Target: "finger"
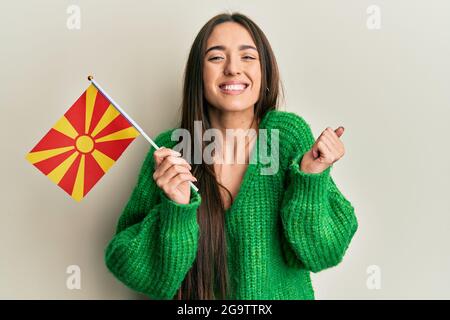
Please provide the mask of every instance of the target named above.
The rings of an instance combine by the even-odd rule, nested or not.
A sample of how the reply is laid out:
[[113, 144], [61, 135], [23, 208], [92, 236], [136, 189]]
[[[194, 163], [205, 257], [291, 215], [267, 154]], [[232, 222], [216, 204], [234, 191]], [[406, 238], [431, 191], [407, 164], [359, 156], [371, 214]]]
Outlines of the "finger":
[[314, 159], [317, 159], [320, 155], [320, 151], [318, 145], [319, 140], [320, 142], [320, 135], [319, 137], [315, 142], [311, 148], [312, 154]]
[[312, 150], [313, 157], [314, 159], [318, 158], [319, 154], [319, 150], [317, 146], [317, 144], [314, 144], [311, 150]]
[[336, 145], [338, 145], [340, 142], [338, 135], [336, 133], [331, 127], [327, 127], [324, 131], [324, 135], [328, 136], [333, 142]]
[[159, 149], [154, 152], [154, 154], [162, 158], [163, 158], [168, 155], [176, 155], [180, 156], [182, 155], [178, 152], [169, 148], [164, 147], [160, 147]]
[[[328, 127], [326, 131], [328, 131], [324, 134], [333, 141], [334, 150], [336, 153], [336, 157], [340, 158], [340, 156], [339, 155], [343, 154], [345, 151], [344, 145], [342, 141], [339, 137], [338, 134], [329, 127]], [[340, 127], [335, 131], [340, 131], [339, 129], [343, 128], [344, 127]]]
[[171, 179], [169, 183], [170, 183], [171, 188], [175, 189], [176, 188], [181, 184], [188, 181], [196, 182], [197, 180], [195, 177], [190, 174], [181, 173]]
[[327, 159], [332, 152], [329, 147], [328, 147], [326, 142], [324, 140], [320, 140], [317, 145], [321, 154], [321, 155], [323, 159]]
[[[329, 152], [327, 147], [325, 145], [324, 139], [326, 139], [325, 136], [326, 130], [324, 130], [319, 136], [311, 149], [314, 159], [316, 159], [318, 158], [325, 153]], [[319, 143], [322, 144], [324, 145], [320, 147], [319, 147]]]
[[335, 132], [339, 138], [342, 136], [345, 130], [346, 129], [342, 126], [338, 127], [335, 131]]
[[180, 173], [187, 173], [191, 174], [191, 173], [188, 168], [185, 167], [181, 165], [174, 165], [161, 174], [160, 172], [155, 171], [154, 176], [155, 181], [160, 179], [160, 183], [163, 185], [166, 183], [173, 177]]
[[157, 164], [158, 165], [161, 163], [164, 158], [170, 155], [175, 156], [181, 156], [181, 154], [180, 153], [173, 150], [165, 147], [161, 147], [161, 148], [155, 151], [154, 153], [154, 157], [155, 161]]
[[327, 144], [332, 151], [337, 152], [341, 143], [339, 139], [336, 135], [332, 130], [331, 128], [327, 129], [328, 130], [325, 130], [322, 136], [322, 138], [326, 140]]
[[153, 155], [156, 165], [159, 166], [165, 157], [170, 156], [168, 155], [177, 156], [181, 156], [181, 154], [180, 153], [168, 148], [162, 147], [161, 148], [155, 151]]
[[324, 143], [325, 141], [325, 146], [329, 149], [329, 153], [324, 154], [324, 158], [330, 162], [331, 163], [333, 163], [338, 159], [339, 155], [339, 150], [330, 140], [332, 139], [328, 136], [324, 136], [323, 139]]
[[157, 177], [158, 177], [164, 174], [164, 172], [174, 165], [180, 165], [185, 167], [189, 170], [193, 169], [192, 168], [188, 162], [183, 158], [181, 157], [180, 157], [169, 156], [165, 157], [156, 170], [155, 173], [157, 172]]
[[182, 158], [170, 156], [167, 156], [162, 162], [159, 166], [155, 172], [158, 171], [157, 176], [160, 176], [164, 174], [164, 172], [174, 165], [180, 165], [185, 167], [190, 170], [193, 168]]
[[179, 168], [176, 170], [171, 170], [169, 174], [168, 170], [165, 175], [160, 176], [159, 178], [155, 180], [157, 186], [164, 190], [172, 188], [172, 183], [174, 182], [170, 181], [175, 177], [180, 174], [183, 174], [188, 175], [194, 177], [190, 172], [183, 171], [183, 169]]

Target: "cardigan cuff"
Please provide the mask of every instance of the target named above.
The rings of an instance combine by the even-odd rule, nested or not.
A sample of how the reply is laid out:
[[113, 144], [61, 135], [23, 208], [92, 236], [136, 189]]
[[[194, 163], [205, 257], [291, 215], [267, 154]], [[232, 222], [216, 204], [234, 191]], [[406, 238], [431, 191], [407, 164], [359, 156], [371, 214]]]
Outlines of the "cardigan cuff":
[[168, 198], [164, 191], [160, 189], [161, 197], [161, 220], [166, 230], [176, 230], [188, 228], [188, 229], [197, 223], [197, 210], [201, 203], [201, 197], [199, 193], [191, 189], [190, 201], [189, 204], [180, 204]]
[[320, 173], [308, 173], [301, 171], [301, 161], [305, 153], [299, 152], [293, 159], [289, 167], [290, 178], [294, 193], [293, 196], [298, 197], [305, 201], [313, 201], [310, 203], [318, 203], [322, 200], [327, 198], [330, 180], [331, 176], [330, 173], [332, 165]]

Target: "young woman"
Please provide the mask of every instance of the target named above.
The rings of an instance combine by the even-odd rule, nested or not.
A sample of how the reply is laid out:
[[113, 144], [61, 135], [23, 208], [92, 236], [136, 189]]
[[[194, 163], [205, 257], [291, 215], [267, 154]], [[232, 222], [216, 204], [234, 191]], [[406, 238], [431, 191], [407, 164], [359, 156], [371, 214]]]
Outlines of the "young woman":
[[[188, 143], [194, 149], [199, 146], [203, 152], [210, 144], [199, 137], [207, 130], [214, 129], [226, 136], [227, 130], [254, 130], [258, 134], [252, 139], [247, 139], [245, 148], [230, 147], [229, 139], [222, 140], [222, 156], [233, 151], [244, 155], [245, 163], [225, 161], [195, 161], [193, 152], [181, 154], [173, 150], [180, 140], [173, 139], [174, 128], [163, 132], [155, 139], [160, 149], [151, 148], [144, 162], [135, 188], [119, 220], [116, 233], [106, 249], [105, 262], [110, 271], [127, 286], [154, 299], [315, 299], [309, 274], [337, 265], [341, 261], [358, 226], [353, 206], [339, 191], [330, 174], [331, 166], [345, 154], [341, 139], [344, 128], [324, 130], [315, 142], [308, 122], [294, 113], [278, 111], [280, 82], [276, 60], [268, 40], [258, 26], [246, 16], [236, 13], [216, 15], [201, 29], [192, 46], [186, 66], [183, 92], [181, 128], [195, 137], [195, 122], [200, 120], [202, 133]], [[277, 161], [278, 169], [269, 174], [262, 174], [263, 165], [258, 157], [263, 143], [261, 129], [278, 132], [267, 146], [273, 159]], [[189, 186], [191, 182], [198, 186], [198, 192]]]

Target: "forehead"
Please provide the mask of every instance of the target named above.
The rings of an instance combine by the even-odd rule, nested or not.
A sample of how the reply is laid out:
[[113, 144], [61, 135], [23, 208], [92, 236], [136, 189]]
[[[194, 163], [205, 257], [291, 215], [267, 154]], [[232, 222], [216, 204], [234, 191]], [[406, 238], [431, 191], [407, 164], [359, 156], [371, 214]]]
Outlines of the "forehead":
[[238, 47], [241, 45], [251, 45], [256, 46], [249, 32], [244, 27], [239, 24], [235, 22], [226, 22], [215, 26], [212, 32], [207, 41], [207, 47], [222, 45], [228, 48], [233, 48]]

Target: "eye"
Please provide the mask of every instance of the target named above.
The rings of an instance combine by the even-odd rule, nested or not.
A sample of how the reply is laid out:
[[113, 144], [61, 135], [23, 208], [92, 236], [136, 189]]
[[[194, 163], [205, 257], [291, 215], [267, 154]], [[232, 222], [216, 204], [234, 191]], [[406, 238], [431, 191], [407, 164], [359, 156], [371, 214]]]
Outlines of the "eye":
[[209, 61], [217, 61], [219, 59], [224, 59], [222, 57], [216, 56], [217, 57], [213, 57], [209, 59], [207, 60]]
[[250, 56], [244, 56], [243, 58], [247, 60], [255, 60], [255, 58]]

